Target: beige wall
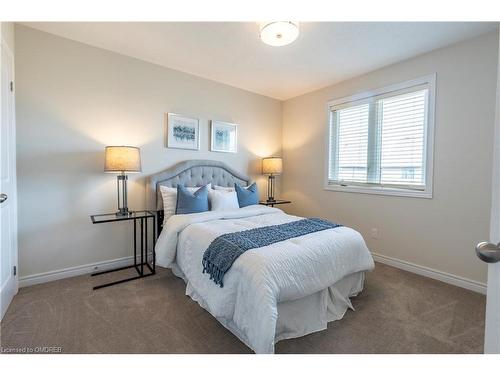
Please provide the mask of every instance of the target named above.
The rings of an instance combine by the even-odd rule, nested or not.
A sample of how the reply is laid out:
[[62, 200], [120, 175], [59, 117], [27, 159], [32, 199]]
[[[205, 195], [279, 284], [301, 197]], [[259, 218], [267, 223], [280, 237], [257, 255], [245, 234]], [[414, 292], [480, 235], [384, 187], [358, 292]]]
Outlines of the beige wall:
[[[237, 170], [248, 173], [260, 182], [261, 191], [265, 191], [264, 179], [259, 176], [260, 157], [281, 154], [281, 103], [276, 100], [58, 37], [16, 24], [17, 126], [17, 143], [19, 218], [19, 268], [21, 277], [90, 263], [119, 258], [131, 255], [130, 225], [122, 223], [91, 225], [89, 214], [115, 211], [116, 207], [116, 175], [103, 173], [103, 150], [105, 145], [123, 144], [136, 145], [142, 148], [143, 174], [130, 176], [129, 191], [129, 208], [142, 209], [145, 203], [144, 176], [157, 172], [183, 160], [200, 158], [224, 161]], [[164, 112], [172, 112], [198, 117], [200, 121], [201, 151], [165, 149]], [[239, 142], [237, 155], [209, 152], [209, 119], [239, 123]], [[193, 58], [204, 58], [194, 53]]]
[[[473, 250], [476, 243], [488, 239], [491, 194], [492, 147], [495, 107], [495, 92], [497, 69], [498, 33], [492, 33], [423, 55], [284, 102], [283, 107], [283, 149], [284, 163], [283, 196], [293, 201], [290, 212], [306, 216], [322, 216], [355, 228], [361, 232], [373, 252], [480, 282], [486, 282], [486, 266], [476, 258]], [[326, 150], [325, 137], [327, 130], [326, 104], [329, 100], [431, 74], [437, 73], [435, 125], [434, 193], [433, 199], [411, 198], [328, 191], [323, 190]], [[370, 234], [372, 228], [379, 228], [379, 239], [371, 239]]]

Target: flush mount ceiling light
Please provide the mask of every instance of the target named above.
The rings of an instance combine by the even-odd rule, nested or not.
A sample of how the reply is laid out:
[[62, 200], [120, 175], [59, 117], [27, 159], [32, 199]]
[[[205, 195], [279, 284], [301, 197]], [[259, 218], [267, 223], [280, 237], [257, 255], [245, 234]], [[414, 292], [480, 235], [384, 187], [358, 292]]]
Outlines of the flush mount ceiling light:
[[283, 46], [291, 43], [298, 37], [299, 33], [299, 27], [297, 22], [285, 21], [276, 21], [274, 22], [270, 22], [262, 23], [260, 27], [260, 37], [263, 42], [269, 45], [274, 46]]

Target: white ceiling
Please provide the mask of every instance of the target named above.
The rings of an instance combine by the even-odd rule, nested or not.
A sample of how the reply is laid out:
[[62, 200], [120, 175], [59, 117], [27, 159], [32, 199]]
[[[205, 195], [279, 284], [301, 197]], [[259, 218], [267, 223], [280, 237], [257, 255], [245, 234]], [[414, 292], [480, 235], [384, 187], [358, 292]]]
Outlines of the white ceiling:
[[274, 47], [266, 45], [259, 40], [259, 23], [212, 22], [115, 23], [111, 22], [91, 23], [84, 22], [58, 23], [23, 23], [27, 26], [122, 54], [282, 100], [303, 94], [414, 56], [497, 29], [497, 23], [454, 23], [450, 22], [430, 23], [403, 22], [399, 23], [346, 23], [336, 22], [300, 24], [301, 31], [297, 40], [288, 46]]

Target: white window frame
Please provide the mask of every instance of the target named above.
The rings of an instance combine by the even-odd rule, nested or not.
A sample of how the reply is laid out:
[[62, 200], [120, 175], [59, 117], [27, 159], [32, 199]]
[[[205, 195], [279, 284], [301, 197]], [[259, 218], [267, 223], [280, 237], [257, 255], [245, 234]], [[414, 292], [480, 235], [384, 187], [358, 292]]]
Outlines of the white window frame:
[[[355, 94], [350, 96], [332, 100], [327, 103], [327, 115], [326, 143], [325, 157], [326, 155], [324, 189], [334, 191], [383, 195], [408, 197], [425, 198], [431, 199], [433, 195], [433, 174], [435, 114], [436, 74], [435, 73], [426, 76], [381, 88]], [[347, 182], [344, 184], [330, 182], [329, 178], [330, 166], [330, 140], [332, 107], [338, 107], [342, 105], [347, 105], [351, 102], [364, 100], [369, 101], [374, 97], [389, 94], [396, 91], [406, 90], [416, 86], [428, 85], [428, 101], [427, 122], [426, 131], [424, 135], [425, 187], [423, 190], [414, 190], [403, 187], [374, 185], [369, 187], [369, 183], [361, 183]]]

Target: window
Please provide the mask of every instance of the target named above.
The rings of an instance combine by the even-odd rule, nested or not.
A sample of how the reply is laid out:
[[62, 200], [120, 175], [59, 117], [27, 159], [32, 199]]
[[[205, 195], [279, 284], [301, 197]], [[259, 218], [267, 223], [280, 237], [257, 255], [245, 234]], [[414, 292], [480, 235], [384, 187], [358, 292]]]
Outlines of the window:
[[381, 194], [423, 197], [432, 198], [433, 115], [435, 75], [367, 93], [329, 102], [329, 137], [327, 179], [326, 189], [334, 190]]

